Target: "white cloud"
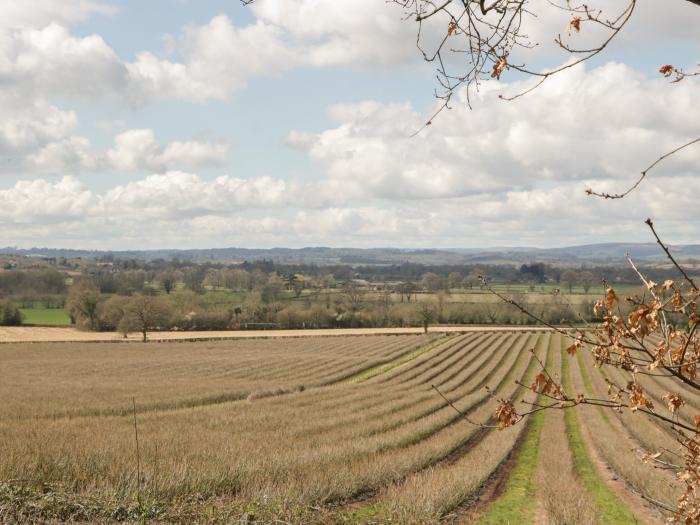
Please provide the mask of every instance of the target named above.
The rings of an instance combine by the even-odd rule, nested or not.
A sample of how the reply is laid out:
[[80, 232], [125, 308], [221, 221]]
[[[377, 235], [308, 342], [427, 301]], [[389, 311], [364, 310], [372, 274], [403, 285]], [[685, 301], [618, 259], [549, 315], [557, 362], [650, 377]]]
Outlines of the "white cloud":
[[161, 172], [171, 168], [182, 169], [214, 164], [220, 164], [224, 162], [228, 153], [228, 146], [224, 144], [216, 144], [197, 141], [173, 142], [163, 146], [157, 144], [153, 130], [147, 129], [134, 129], [123, 132], [114, 138], [114, 147], [106, 152], [107, 162], [114, 168], [120, 170], [138, 170], [142, 169], [150, 171]]
[[18, 181], [13, 187], [0, 191], [0, 222], [7, 224], [41, 224], [49, 221], [55, 225], [55, 221], [65, 221], [93, 215], [99, 212], [94, 208], [99, 204], [94, 194], [89, 190], [74, 177], [67, 176], [55, 183], [42, 179], [37, 179], [30, 181]]
[[261, 21], [242, 27], [235, 26], [226, 15], [215, 16], [207, 25], [187, 27], [180, 38], [170, 37], [171, 45], [183, 56], [183, 62], [179, 63], [161, 59], [148, 52], [139, 54], [136, 61], [127, 65], [129, 81], [129, 95], [134, 102], [141, 103], [154, 99], [173, 98], [201, 102], [211, 99], [226, 100], [243, 88], [252, 76], [271, 75], [288, 70], [301, 62], [300, 58], [283, 43], [280, 29]]
[[102, 2], [91, 0], [33, 0], [29, 1], [7, 0], [0, 0], [0, 11], [2, 15], [0, 19], [0, 27], [43, 27], [53, 22], [68, 25], [84, 21], [92, 15], [97, 14], [108, 15], [114, 13], [114, 8]]
[[257, 0], [251, 7], [256, 16], [264, 21], [284, 29], [296, 41], [297, 45], [307, 50], [307, 61], [316, 66], [350, 65], [360, 67], [393, 65], [416, 60], [417, 53], [415, 46], [415, 23], [402, 21], [402, 11], [397, 6], [377, 0], [288, 0], [281, 2], [274, 0]]
[[[422, 125], [423, 120], [410, 106], [372, 102], [331, 107], [328, 114], [338, 126], [315, 135], [294, 131], [288, 136], [288, 142], [308, 150], [310, 157], [324, 168], [327, 192], [354, 198], [417, 199], [457, 197], [516, 188], [526, 188], [549, 181], [569, 181], [603, 177], [631, 180], [658, 155], [693, 138], [700, 120], [700, 109], [695, 102], [700, 96], [700, 84], [688, 82], [670, 86], [664, 79], [646, 80], [627, 66], [612, 63], [589, 71], [579, 67], [555, 77], [526, 97], [512, 102], [501, 101], [495, 95], [496, 86], [486, 87], [479, 93], [472, 112], [462, 108], [444, 112], [416, 137], [409, 136]], [[695, 170], [700, 148], [671, 159], [657, 170], [662, 173]], [[509, 90], [517, 91], [523, 84], [509, 84]]]
[[269, 208], [288, 206], [296, 194], [295, 187], [282, 180], [263, 177], [244, 180], [228, 176], [220, 176], [212, 180], [205, 180], [196, 175], [182, 172], [169, 172], [162, 175], [151, 175], [143, 179], [113, 188], [106, 193], [102, 201], [111, 213], [118, 215], [130, 215], [137, 212], [145, 217], [177, 217], [183, 215], [191, 216], [207, 212], [235, 212], [245, 208]]
[[78, 120], [76, 113], [72, 112], [62, 111], [42, 100], [31, 102], [23, 97], [2, 93], [0, 97], [0, 112], [4, 116], [0, 121], [0, 152], [4, 153], [30, 150], [46, 144], [51, 141], [63, 138], [76, 128]]
[[0, 97], [0, 112], [3, 116], [0, 126], [0, 156], [3, 160], [0, 171], [14, 173], [58, 173], [79, 169], [94, 169], [100, 164], [97, 154], [93, 152], [88, 139], [75, 134], [78, 126], [78, 118], [75, 112], [62, 110], [41, 99], [33, 100], [20, 94], [2, 93]]
[[76, 178], [67, 177], [55, 182], [44, 180], [22, 181], [0, 192], [0, 234], [21, 245], [86, 246], [98, 239], [112, 247], [151, 247], [245, 245], [249, 246], [300, 245], [326, 245], [430, 247], [579, 244], [604, 240], [648, 240], [648, 231], [642, 220], [648, 216], [653, 218], [668, 241], [700, 241], [694, 227], [700, 219], [700, 212], [693, 198], [700, 190], [700, 179], [695, 176], [654, 176], [624, 201], [606, 201], [586, 196], [583, 189], [587, 183], [609, 192], [618, 189], [614, 181], [596, 180], [563, 182], [551, 188], [509, 191], [444, 199], [336, 206], [318, 209], [305, 208], [298, 197], [309, 189], [277, 179], [265, 178], [245, 180], [224, 176], [209, 180], [188, 173], [173, 172], [163, 175], [155, 175], [99, 192], [89, 189]]
[[98, 154], [94, 152], [88, 139], [77, 136], [71, 136], [60, 140], [51, 142], [36, 152], [27, 156], [25, 165], [30, 166], [40, 172], [58, 173], [76, 170], [94, 170], [101, 166], [101, 160]]
[[98, 35], [79, 37], [72, 35], [67, 28], [54, 22], [42, 28], [0, 28], [0, 82], [19, 92], [44, 97], [60, 95], [75, 98], [120, 98], [136, 106], [155, 100], [174, 99], [202, 102], [211, 99], [225, 100], [241, 89], [251, 76], [272, 74], [289, 69], [301, 61], [282, 43], [280, 29], [260, 21], [244, 27], [234, 26], [230, 19], [223, 15], [215, 17], [206, 25], [186, 28], [182, 37], [175, 40], [178, 53], [184, 57], [182, 62], [175, 62], [158, 57], [150, 52], [141, 52], [134, 62], [123, 61], [109, 45]]
[[227, 144], [192, 140], [158, 144], [153, 131], [149, 129], [138, 129], [128, 130], [115, 136], [114, 146], [105, 153], [97, 151], [88, 139], [77, 134], [78, 118], [75, 112], [62, 110], [41, 99], [34, 101], [21, 96], [9, 96], [2, 94], [0, 98], [0, 111], [5, 118], [0, 123], [0, 172], [21, 173], [25, 176], [40, 173], [60, 174], [110, 169], [120, 171], [144, 170], [154, 172], [163, 172], [169, 169], [192, 169], [204, 166], [223, 164], [228, 156], [229, 148]]
[[126, 69], [116, 54], [100, 36], [75, 37], [64, 27], [53, 23], [41, 29], [0, 29], [0, 82], [17, 93], [21, 93], [25, 96], [34, 95], [41, 98], [60, 95], [74, 97], [100, 98], [106, 95], [117, 95], [123, 92], [126, 86]]

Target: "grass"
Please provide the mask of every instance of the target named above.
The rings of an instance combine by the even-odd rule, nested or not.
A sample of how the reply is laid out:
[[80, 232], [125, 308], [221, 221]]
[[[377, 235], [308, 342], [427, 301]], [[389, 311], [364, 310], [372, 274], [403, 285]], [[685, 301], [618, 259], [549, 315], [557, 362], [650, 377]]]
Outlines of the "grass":
[[[415, 335], [139, 344], [0, 344], [0, 444], [0, 521], [26, 522], [29, 512], [39, 512], [42, 520], [108, 522], [116, 517], [130, 521], [233, 523], [240, 521], [307, 523], [434, 523], [475, 494], [521, 439], [524, 443], [503, 499], [496, 502], [485, 524], [531, 522], [540, 486], [536, 480], [543, 416], [534, 416], [529, 425], [483, 434], [478, 426], [468, 424], [430, 388], [433, 383], [476, 422], [490, 423], [496, 402], [483, 388], [488, 384], [496, 398], [531, 398], [533, 394], [512, 381], [521, 377], [528, 384], [538, 367], [527, 350], [535, 346], [539, 355], [561, 339], [555, 334], [531, 331], [459, 336], [449, 339]], [[136, 397], [140, 450], [142, 500], [148, 508], [135, 507], [136, 492], [132, 396]], [[41, 485], [34, 493], [2, 482], [17, 478], [37, 480]], [[283, 389], [304, 384], [304, 391]], [[259, 392], [245, 400], [239, 393]], [[346, 377], [368, 379], [348, 383]]]
[[[488, 510], [478, 521], [479, 525], [500, 525], [522, 523], [532, 523], [534, 519], [537, 500], [537, 485], [536, 474], [540, 449], [540, 438], [544, 424], [544, 412], [539, 412], [529, 417], [527, 432], [514, 468], [510, 473], [504, 493], [492, 504]], [[551, 369], [553, 357], [551, 350], [547, 353], [546, 366]]]
[[453, 337], [443, 337], [436, 341], [434, 341], [427, 345], [421, 346], [386, 363], [379, 364], [351, 376], [344, 381], [350, 383], [360, 382], [385, 373], [391, 370], [409, 362], [421, 355], [427, 353], [446, 342], [455, 338]]
[[529, 523], [533, 522], [535, 512], [537, 487], [534, 474], [536, 470], [539, 452], [539, 443], [544, 421], [544, 417], [541, 412], [531, 417], [524, 442], [515, 467], [511, 472], [505, 491], [502, 497], [495, 501], [487, 513], [480, 518], [477, 523], [481, 525], [495, 525]]
[[[565, 410], [565, 418], [567, 434], [573, 457], [575, 470], [584, 486], [593, 498], [599, 518], [602, 524], [635, 524], [639, 522], [634, 515], [606, 485], [601, 479], [589, 456], [581, 433], [578, 415], [575, 409]], [[571, 383], [568, 356], [565, 356], [562, 363], [562, 373], [563, 385], [566, 391], [571, 391]], [[580, 367], [583, 382], [587, 391], [592, 393], [592, 385], [584, 367]], [[601, 414], [607, 419], [607, 415], [603, 413], [601, 408], [597, 407]], [[579, 354], [579, 363], [582, 363]]]
[[20, 311], [22, 312], [24, 324], [46, 325], [57, 326], [65, 326], [70, 325], [70, 319], [64, 309], [54, 308], [21, 308]]

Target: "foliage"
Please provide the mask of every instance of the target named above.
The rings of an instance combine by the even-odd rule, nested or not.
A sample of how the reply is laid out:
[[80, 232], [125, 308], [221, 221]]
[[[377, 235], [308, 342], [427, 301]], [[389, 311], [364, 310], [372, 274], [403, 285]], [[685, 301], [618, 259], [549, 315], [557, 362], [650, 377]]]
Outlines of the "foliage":
[[91, 280], [83, 279], [73, 284], [69, 291], [66, 306], [66, 310], [72, 322], [76, 323], [79, 327], [90, 330], [97, 330], [100, 328], [99, 315], [99, 308], [101, 295], [98, 287]]
[[17, 326], [22, 324], [22, 314], [19, 309], [13, 301], [4, 299], [0, 299], [0, 326]]
[[147, 339], [147, 333], [155, 329], [168, 329], [171, 325], [173, 311], [170, 302], [160, 297], [139, 294], [126, 298], [113, 299], [110, 306], [111, 320], [117, 327], [119, 331], [126, 334], [131, 331], [141, 331], [144, 343]]

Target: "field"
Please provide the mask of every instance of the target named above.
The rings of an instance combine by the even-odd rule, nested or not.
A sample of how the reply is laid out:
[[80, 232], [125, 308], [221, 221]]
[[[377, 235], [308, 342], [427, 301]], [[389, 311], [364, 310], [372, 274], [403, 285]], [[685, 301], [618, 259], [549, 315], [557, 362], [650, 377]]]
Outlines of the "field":
[[[594, 368], [584, 352], [570, 359], [564, 351], [566, 338], [552, 331], [529, 329], [411, 334], [136, 343], [0, 343], [0, 522], [298, 523], [568, 523], [661, 523], [664, 517], [638, 495], [672, 506], [678, 491], [667, 474], [642, 463], [634, 451], [656, 450], [669, 431], [640, 416], [607, 412], [590, 407], [540, 413], [524, 423], [500, 432], [490, 427], [497, 398], [534, 401], [534, 393], [514, 382], [530, 383], [538, 369], [535, 354], [576, 391], [605, 395], [605, 375], [614, 376], [617, 370]], [[661, 394], [664, 378], [649, 378], [650, 390]], [[433, 384], [454, 406], [449, 405], [433, 388]]]
[[23, 318], [23, 324], [40, 325], [65, 326], [70, 324], [70, 319], [64, 309], [52, 308], [20, 308]]

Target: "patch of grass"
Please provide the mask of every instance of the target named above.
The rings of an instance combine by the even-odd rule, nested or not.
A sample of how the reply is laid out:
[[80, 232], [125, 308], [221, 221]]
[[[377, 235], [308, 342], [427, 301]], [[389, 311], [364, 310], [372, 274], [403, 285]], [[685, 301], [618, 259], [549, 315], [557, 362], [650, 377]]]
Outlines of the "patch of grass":
[[544, 421], [544, 415], [540, 412], [531, 417], [527, 434], [515, 467], [511, 473], [503, 496], [496, 500], [487, 513], [479, 519], [478, 524], [485, 525], [532, 523], [534, 518], [536, 503], [536, 485], [535, 478], [539, 449], [540, 436]]
[[[634, 515], [601, 480], [587, 453], [581, 433], [578, 415], [575, 409], [565, 410], [565, 420], [569, 444], [572, 452], [574, 467], [582, 483], [591, 496], [596, 507], [597, 513], [602, 524], [635, 524], [639, 522]], [[566, 390], [571, 390], [568, 356], [564, 356], [562, 363], [562, 369], [563, 385]], [[579, 363], [583, 380], [586, 390], [592, 392], [592, 386], [579, 353]], [[602, 415], [606, 416], [598, 406]]]
[[380, 364], [359, 372], [345, 379], [344, 382], [349, 383], [354, 383], [364, 381], [387, 372], [412, 360], [434, 349], [443, 343], [455, 338], [455, 335], [450, 337], [442, 337], [437, 340], [406, 353], [389, 362]]
[[[522, 523], [532, 523], [535, 515], [537, 486], [536, 485], [536, 476], [539, 452], [540, 438], [544, 422], [544, 412], [539, 412], [529, 418], [526, 437], [518, 456], [515, 468], [511, 471], [506, 488], [502, 496], [495, 501], [488, 510], [478, 521], [478, 525], [500, 525]], [[533, 359], [523, 380], [526, 385], [530, 381], [536, 370], [536, 361]], [[547, 353], [546, 364], [547, 368], [551, 369], [553, 356], [550, 348]], [[542, 337], [538, 342], [538, 350], [543, 342]], [[519, 393], [523, 390], [521, 386]]]
[[23, 315], [23, 323], [28, 324], [63, 326], [70, 325], [70, 319], [64, 309], [56, 308], [21, 308], [20, 310]]
[[384, 512], [384, 506], [380, 504], [372, 504], [361, 508], [351, 515], [351, 523], [365, 523], [367, 519], [371, 522], [381, 518]]

